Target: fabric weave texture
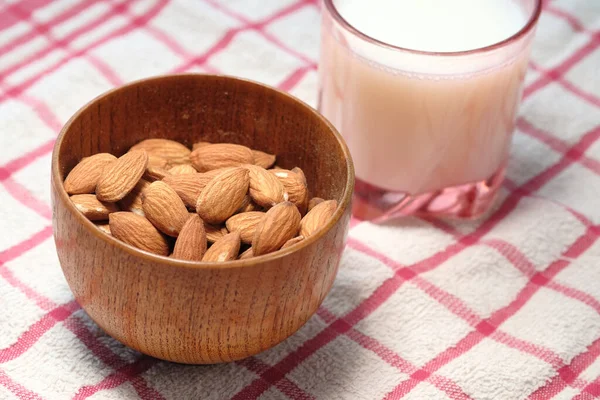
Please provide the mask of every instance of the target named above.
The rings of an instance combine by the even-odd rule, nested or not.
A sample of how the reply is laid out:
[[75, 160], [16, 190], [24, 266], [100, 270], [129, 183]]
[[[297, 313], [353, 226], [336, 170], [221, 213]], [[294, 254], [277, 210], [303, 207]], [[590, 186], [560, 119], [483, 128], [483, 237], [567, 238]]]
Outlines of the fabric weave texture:
[[83, 104], [108, 89], [139, 78], [168, 73], [193, 72], [222, 73], [250, 78], [284, 89], [314, 105], [316, 100], [320, 10], [315, 0], [55, 0], [0, 0], [0, 228], [0, 399], [400, 399], [600, 399], [600, 0], [546, 0], [534, 46], [501, 202], [486, 220], [467, 223], [447, 223], [411, 218], [376, 225], [354, 220], [336, 283], [316, 315], [292, 337], [271, 350], [239, 362], [213, 366], [185, 366], [160, 361], [130, 350], [101, 331], [75, 302], [60, 269], [52, 236], [50, 197], [50, 160], [53, 143], [62, 125]]

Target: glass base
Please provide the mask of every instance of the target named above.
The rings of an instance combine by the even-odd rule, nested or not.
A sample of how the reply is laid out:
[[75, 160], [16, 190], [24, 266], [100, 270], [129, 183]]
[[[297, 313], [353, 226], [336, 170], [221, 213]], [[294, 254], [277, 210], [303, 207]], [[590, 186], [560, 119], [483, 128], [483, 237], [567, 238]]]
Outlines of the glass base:
[[461, 219], [474, 219], [483, 215], [493, 206], [499, 189], [504, 179], [505, 167], [503, 167], [487, 180], [446, 188], [433, 192], [414, 196], [401, 192], [391, 192], [369, 184], [357, 178], [355, 188], [353, 207], [353, 216], [361, 220], [382, 221], [397, 217], [413, 215], [423, 217], [437, 217]]

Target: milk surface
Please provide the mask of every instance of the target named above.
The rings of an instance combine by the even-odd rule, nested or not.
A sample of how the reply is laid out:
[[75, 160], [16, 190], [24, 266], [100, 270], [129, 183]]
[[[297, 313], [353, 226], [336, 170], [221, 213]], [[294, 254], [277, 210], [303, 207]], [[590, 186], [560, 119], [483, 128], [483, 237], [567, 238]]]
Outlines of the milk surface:
[[525, 14], [520, 6], [513, 0], [334, 0], [334, 4], [343, 18], [358, 30], [380, 41], [400, 47], [416, 50], [435, 52], [453, 52], [477, 49], [501, 42], [519, 32], [527, 22]]

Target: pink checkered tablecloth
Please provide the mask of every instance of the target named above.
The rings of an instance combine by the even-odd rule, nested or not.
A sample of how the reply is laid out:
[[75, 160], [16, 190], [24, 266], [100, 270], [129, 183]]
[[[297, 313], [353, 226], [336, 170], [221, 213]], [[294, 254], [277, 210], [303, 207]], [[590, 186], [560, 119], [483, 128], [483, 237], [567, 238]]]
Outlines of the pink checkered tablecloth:
[[49, 182], [51, 149], [60, 127], [82, 104], [110, 88], [135, 79], [158, 74], [197, 71], [245, 76], [285, 89], [314, 105], [316, 96], [319, 31], [319, 4], [309, 0], [110, 0], [4, 0], [0, 2], [0, 288], [0, 399], [228, 399], [547, 399], [600, 399], [600, 0], [557, 0], [547, 2], [538, 30], [501, 203], [489, 219], [475, 223], [443, 223], [411, 218], [379, 225], [355, 221], [336, 283], [317, 314], [296, 334], [272, 350], [246, 360], [223, 365], [194, 367], [172, 364], [141, 355], [107, 336], [91, 321], [74, 300], [61, 271], [52, 238]]

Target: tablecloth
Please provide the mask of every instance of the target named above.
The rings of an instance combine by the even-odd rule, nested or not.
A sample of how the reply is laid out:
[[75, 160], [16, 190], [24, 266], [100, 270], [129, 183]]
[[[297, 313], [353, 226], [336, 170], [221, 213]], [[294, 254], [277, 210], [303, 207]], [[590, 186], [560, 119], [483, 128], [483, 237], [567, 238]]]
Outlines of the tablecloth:
[[547, 0], [539, 25], [501, 202], [488, 219], [469, 223], [445, 222], [409, 218], [378, 224], [354, 221], [335, 285], [319, 310], [297, 333], [273, 349], [243, 361], [213, 366], [184, 366], [153, 359], [127, 348], [100, 331], [74, 300], [60, 269], [52, 237], [49, 183], [51, 148], [61, 125], [87, 101], [110, 88], [138, 78], [165, 73], [196, 72], [222, 73], [247, 77], [285, 89], [314, 105], [316, 100], [320, 4], [310, 0], [110, 0], [4, 0], [0, 6], [0, 399], [227, 399], [593, 399], [600, 395], [600, 0]]

